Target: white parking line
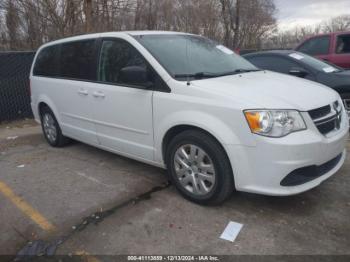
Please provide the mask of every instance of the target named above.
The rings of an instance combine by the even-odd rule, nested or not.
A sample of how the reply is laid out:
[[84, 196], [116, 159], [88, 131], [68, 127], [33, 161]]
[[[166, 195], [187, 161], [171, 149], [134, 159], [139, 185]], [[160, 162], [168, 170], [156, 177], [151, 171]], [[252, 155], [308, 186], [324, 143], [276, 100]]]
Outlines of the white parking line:
[[93, 177], [89, 176], [82, 172], [75, 172], [75, 174], [86, 179], [98, 184], [102, 185], [109, 188], [115, 188], [115, 186], [107, 184], [104, 183]]

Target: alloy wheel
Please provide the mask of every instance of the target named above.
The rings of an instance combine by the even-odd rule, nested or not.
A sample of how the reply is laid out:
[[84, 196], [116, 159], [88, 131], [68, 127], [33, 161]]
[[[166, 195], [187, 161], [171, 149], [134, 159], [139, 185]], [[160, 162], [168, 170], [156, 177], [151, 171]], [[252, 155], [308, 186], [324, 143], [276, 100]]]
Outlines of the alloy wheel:
[[56, 129], [55, 121], [51, 114], [45, 113], [43, 117], [43, 128], [46, 136], [48, 140], [52, 143], [53, 143], [56, 141], [57, 137], [57, 127]]

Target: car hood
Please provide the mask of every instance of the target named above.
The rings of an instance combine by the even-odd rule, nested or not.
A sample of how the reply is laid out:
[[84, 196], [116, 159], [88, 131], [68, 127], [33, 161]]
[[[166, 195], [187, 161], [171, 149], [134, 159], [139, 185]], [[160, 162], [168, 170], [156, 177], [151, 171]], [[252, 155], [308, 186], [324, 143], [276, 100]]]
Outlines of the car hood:
[[335, 91], [325, 86], [318, 83], [303, 79], [278, 73], [267, 71], [260, 71], [215, 78], [193, 81], [191, 82], [195, 87], [200, 88], [202, 92], [206, 92], [212, 96], [221, 96], [229, 98], [246, 109], [252, 109], [256, 108], [263, 109], [294, 109], [302, 111], [306, 111], [327, 105], [337, 100], [339, 96]]

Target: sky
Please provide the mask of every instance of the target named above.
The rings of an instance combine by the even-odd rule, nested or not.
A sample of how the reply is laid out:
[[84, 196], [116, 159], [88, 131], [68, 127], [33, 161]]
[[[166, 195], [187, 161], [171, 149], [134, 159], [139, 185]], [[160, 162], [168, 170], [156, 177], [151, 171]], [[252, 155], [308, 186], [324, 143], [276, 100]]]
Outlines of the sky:
[[350, 0], [275, 0], [276, 7], [278, 8], [277, 18], [278, 20], [279, 29], [283, 31], [290, 29], [296, 26], [314, 25], [324, 20], [326, 20], [335, 16], [346, 14], [350, 15]]

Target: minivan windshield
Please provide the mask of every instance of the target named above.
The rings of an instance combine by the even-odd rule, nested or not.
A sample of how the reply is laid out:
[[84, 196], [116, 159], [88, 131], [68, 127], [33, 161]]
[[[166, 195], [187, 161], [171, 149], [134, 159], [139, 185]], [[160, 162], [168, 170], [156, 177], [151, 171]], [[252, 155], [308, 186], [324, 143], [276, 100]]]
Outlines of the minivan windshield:
[[192, 35], [168, 34], [170, 35], [141, 35], [135, 37], [154, 57], [168, 72], [170, 75], [178, 80], [210, 78], [246, 72], [259, 71], [255, 66], [229, 49], [209, 39], [200, 36]]

